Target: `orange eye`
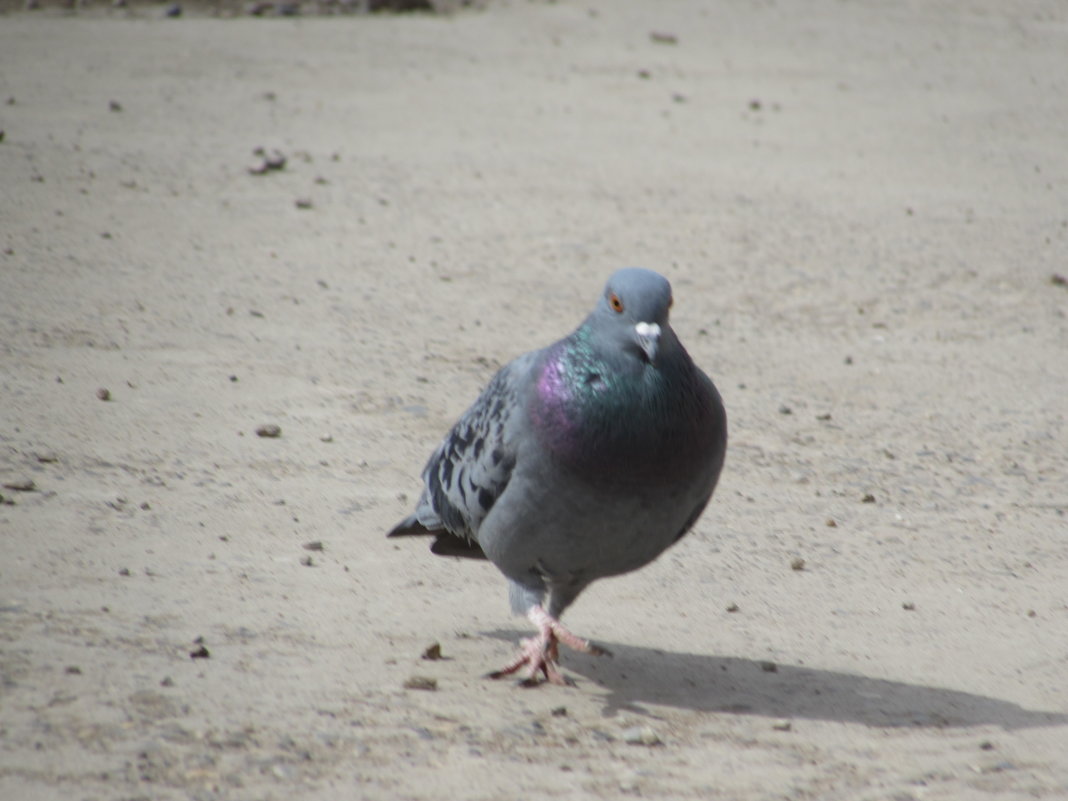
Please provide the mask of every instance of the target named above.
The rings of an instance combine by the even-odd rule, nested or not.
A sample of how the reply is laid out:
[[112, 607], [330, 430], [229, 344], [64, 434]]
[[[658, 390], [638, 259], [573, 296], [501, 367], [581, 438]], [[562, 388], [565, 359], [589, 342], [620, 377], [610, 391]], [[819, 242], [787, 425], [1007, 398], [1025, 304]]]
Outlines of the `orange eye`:
[[621, 299], [614, 292], [609, 295], [608, 301], [611, 307], [616, 313], [622, 313], [624, 310], [624, 305]]

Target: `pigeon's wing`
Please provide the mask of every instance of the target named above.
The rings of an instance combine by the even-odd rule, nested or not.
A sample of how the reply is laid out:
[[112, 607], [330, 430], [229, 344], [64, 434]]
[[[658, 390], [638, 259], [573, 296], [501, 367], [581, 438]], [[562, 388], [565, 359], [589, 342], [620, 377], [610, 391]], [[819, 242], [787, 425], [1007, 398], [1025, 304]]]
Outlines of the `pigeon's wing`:
[[424, 489], [414, 514], [399, 523], [387, 536], [436, 534], [432, 550], [436, 554], [485, 558], [477, 540], [479, 527], [510, 481], [516, 461], [515, 429], [523, 410], [520, 397], [525, 378], [529, 375], [535, 354], [526, 354], [500, 370], [475, 402], [458, 421], [430, 458], [423, 472]]

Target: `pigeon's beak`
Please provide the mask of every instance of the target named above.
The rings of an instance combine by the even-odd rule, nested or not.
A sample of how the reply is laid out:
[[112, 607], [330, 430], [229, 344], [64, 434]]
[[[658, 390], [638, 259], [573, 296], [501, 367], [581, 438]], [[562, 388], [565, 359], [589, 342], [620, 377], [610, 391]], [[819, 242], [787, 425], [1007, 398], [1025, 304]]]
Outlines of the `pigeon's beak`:
[[649, 363], [655, 367], [661, 332], [660, 326], [656, 323], [639, 322], [635, 326], [636, 339], [639, 346], [645, 354]]

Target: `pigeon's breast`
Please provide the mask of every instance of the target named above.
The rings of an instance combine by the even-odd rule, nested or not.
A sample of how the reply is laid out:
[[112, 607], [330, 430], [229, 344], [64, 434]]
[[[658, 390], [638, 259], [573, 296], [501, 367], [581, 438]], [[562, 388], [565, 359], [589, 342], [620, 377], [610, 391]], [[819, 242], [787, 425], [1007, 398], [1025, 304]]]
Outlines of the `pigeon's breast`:
[[707, 447], [707, 432], [703, 430], [702, 399], [694, 395], [694, 387], [680, 377], [642, 364], [632, 371], [621, 371], [594, 357], [562, 350], [550, 351], [535, 372], [536, 380], [528, 411], [530, 423], [540, 443], [557, 461], [584, 476], [610, 482], [672, 482], [695, 467]]

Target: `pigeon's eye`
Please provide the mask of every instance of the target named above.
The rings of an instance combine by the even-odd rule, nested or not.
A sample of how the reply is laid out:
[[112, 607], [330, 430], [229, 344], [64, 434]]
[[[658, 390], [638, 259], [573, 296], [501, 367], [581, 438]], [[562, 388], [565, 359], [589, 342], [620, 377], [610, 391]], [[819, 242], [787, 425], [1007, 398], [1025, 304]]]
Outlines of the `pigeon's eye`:
[[622, 301], [616, 293], [613, 292], [609, 294], [608, 300], [611, 307], [616, 313], [622, 313], [624, 310], [624, 305]]

